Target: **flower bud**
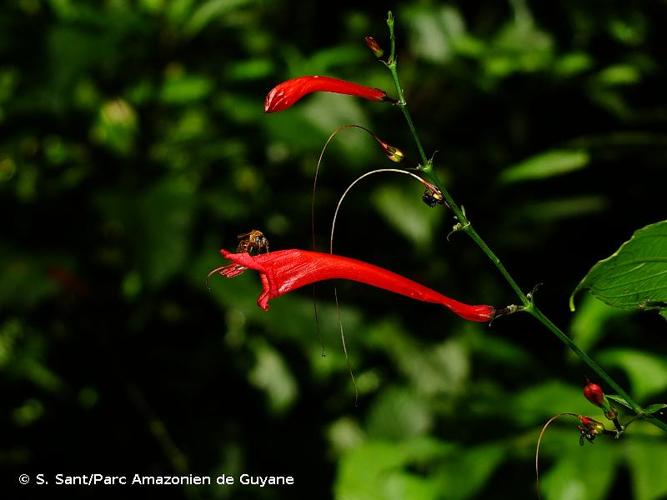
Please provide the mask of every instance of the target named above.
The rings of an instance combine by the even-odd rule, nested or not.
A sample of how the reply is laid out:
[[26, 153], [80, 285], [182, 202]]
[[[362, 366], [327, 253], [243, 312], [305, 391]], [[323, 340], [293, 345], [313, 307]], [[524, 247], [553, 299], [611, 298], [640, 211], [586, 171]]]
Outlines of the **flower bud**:
[[381, 147], [387, 158], [393, 162], [398, 163], [402, 162], [404, 158], [404, 153], [398, 148], [390, 145], [380, 140], [378, 140]]
[[592, 418], [585, 416], [581, 416], [581, 415], [577, 417], [578, 419], [581, 423], [582, 424], [587, 427], [590, 427], [594, 421]]
[[604, 393], [600, 386], [592, 382], [588, 382], [584, 388], [583, 391], [584, 396], [593, 404], [599, 407], [605, 408], [609, 407]]
[[441, 191], [435, 186], [429, 183], [425, 183], [425, 191], [422, 197], [423, 202], [431, 208], [435, 207], [437, 205], [444, 205], [445, 201]]
[[589, 417], [585, 416], [578, 416], [579, 420], [584, 427], [595, 434], [600, 434], [605, 430], [604, 425], [600, 422]]
[[611, 408], [606, 409], [604, 413], [606, 418], [612, 421], [618, 419], [618, 412], [614, 409], [610, 407]]
[[579, 441], [580, 445], [584, 445], [584, 439], [592, 443], [598, 435], [610, 433], [608, 432], [602, 423], [586, 416], [579, 415], [578, 419], [582, 425], [576, 427], [580, 432], [580, 439]]
[[376, 40], [371, 36], [366, 36], [364, 40], [367, 46], [375, 56], [375, 57], [379, 59], [383, 56], [384, 52]]

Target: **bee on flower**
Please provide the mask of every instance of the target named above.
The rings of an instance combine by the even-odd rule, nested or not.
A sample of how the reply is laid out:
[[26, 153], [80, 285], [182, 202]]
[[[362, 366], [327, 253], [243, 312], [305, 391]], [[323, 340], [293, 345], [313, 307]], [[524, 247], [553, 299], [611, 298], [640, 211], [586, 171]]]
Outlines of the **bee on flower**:
[[262, 252], [267, 253], [269, 252], [269, 244], [268, 240], [260, 230], [254, 229], [249, 232], [238, 236], [239, 242], [236, 251], [240, 253], [248, 253], [252, 255], [258, 254]]

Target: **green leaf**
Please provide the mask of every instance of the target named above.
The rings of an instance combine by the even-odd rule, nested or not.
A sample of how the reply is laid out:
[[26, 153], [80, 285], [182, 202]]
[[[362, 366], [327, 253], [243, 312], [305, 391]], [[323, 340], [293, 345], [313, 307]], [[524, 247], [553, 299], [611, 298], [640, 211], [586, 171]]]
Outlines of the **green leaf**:
[[563, 408], [567, 408], [567, 411], [584, 414], [590, 414], [591, 406], [583, 397], [579, 387], [565, 384], [556, 380], [552, 380], [530, 387], [515, 395], [507, 405], [511, 412], [512, 417], [520, 424], [525, 425], [542, 421], [552, 416]]
[[490, 361], [504, 365], [513, 366], [521, 365], [526, 367], [535, 365], [535, 361], [526, 350], [507, 340], [499, 337], [481, 336], [478, 331], [470, 331], [471, 335], [467, 336], [465, 340], [467, 345], [471, 348], [472, 354], [477, 355], [486, 362]]
[[552, 150], [531, 157], [517, 164], [511, 166], [504, 170], [500, 177], [500, 181], [506, 183], [511, 183], [532, 180], [537, 180], [566, 174], [580, 169], [586, 166], [590, 161], [590, 155], [584, 150]]
[[493, 443], [470, 448], [460, 449], [445, 460], [443, 466], [437, 470], [436, 476], [441, 480], [441, 491], [447, 491], [446, 498], [450, 500], [463, 500], [472, 497], [481, 490], [498, 466], [508, 457], [506, 445]]
[[572, 321], [571, 328], [572, 338], [579, 346], [584, 351], [588, 350], [596, 344], [601, 339], [604, 334], [606, 326], [609, 320], [620, 315], [624, 314], [623, 311], [613, 308], [601, 302], [590, 296], [586, 296], [582, 305], [577, 311]]
[[188, 21], [184, 28], [184, 32], [190, 36], [194, 36], [209, 24], [216, 20], [224, 20], [233, 12], [247, 7], [256, 2], [253, 0], [210, 0], [200, 5]]
[[105, 146], [115, 152], [124, 155], [129, 154], [133, 149], [136, 136], [139, 130], [139, 126], [138, 115], [132, 106], [126, 101], [122, 99], [116, 99], [106, 102], [100, 107], [97, 119], [91, 130], [91, 135], [94, 141]]
[[623, 309], [664, 309], [667, 305], [667, 221], [662, 221], [645, 227], [635, 232], [631, 239], [623, 244], [613, 255], [597, 263], [593, 267], [575, 289], [570, 298], [570, 309], [574, 310], [574, 297], [580, 290], [587, 289], [600, 300], [611, 306]]
[[590, 214], [603, 211], [608, 204], [607, 200], [601, 196], [569, 196], [565, 198], [558, 198], [548, 199], [541, 201], [532, 201], [520, 207], [517, 211], [517, 216], [522, 219], [528, 222], [534, 222], [542, 224], [559, 221], [569, 218], [580, 218]]
[[354, 44], [349, 46], [337, 46], [323, 49], [316, 52], [309, 58], [293, 65], [290, 68], [290, 74], [322, 74], [333, 73], [334, 68], [343, 67], [350, 67], [354, 65], [362, 64], [367, 61], [368, 53], [367, 49], [359, 44]]
[[572, 52], [562, 55], [558, 60], [554, 61], [553, 70], [556, 75], [560, 77], [568, 77], [579, 74], [591, 68], [594, 63], [593, 59], [589, 54], [582, 52]]
[[409, 9], [405, 14], [413, 28], [409, 31], [412, 50], [417, 56], [434, 63], [447, 63], [456, 56], [458, 49], [466, 40], [466, 30], [464, 18], [456, 8], [450, 5], [436, 9], [422, 6]]
[[[381, 392], [370, 412], [367, 425], [369, 436], [376, 438], [398, 441], [402, 439], [411, 438], [428, 432], [432, 425], [432, 417], [429, 408], [423, 399], [413, 391], [397, 388], [390, 388]], [[386, 418], [390, 414], [393, 418]]]
[[251, 343], [251, 348], [254, 352], [256, 357], [256, 364], [248, 376], [250, 383], [264, 391], [271, 409], [276, 414], [284, 413], [294, 402], [298, 394], [298, 387], [293, 375], [282, 355], [269, 344], [262, 340], [257, 340]]
[[599, 354], [599, 360], [603, 365], [616, 366], [624, 370], [627, 374], [637, 399], [641, 400], [651, 395], [667, 389], [667, 361], [661, 356], [652, 355], [641, 351], [626, 349], [615, 349], [605, 351]]
[[[462, 500], [473, 497], [483, 487], [492, 474], [508, 455], [506, 444], [491, 443], [469, 448], [460, 447], [426, 438], [421, 438], [405, 441], [369, 441], [345, 453], [341, 459], [336, 481], [336, 498], [348, 500], [403, 499], [421, 499], [442, 498], [442, 491], [448, 492], [446, 498], [452, 500]], [[436, 473], [425, 475], [411, 472], [416, 468], [432, 467]]]
[[659, 403], [661, 404], [654, 404], [650, 405], [645, 408], [645, 412], [649, 414], [653, 414], [658, 412], [663, 409], [667, 408], [667, 404]]
[[435, 480], [403, 470], [408, 465], [433, 461], [437, 457], [454, 449], [452, 445], [425, 438], [404, 442], [369, 441], [345, 453], [340, 459], [335, 486], [335, 498], [346, 500], [400, 499], [404, 498], [419, 499], [435, 499], [440, 497], [440, 490]]
[[641, 74], [636, 67], [626, 64], [619, 64], [617, 65], [610, 66], [601, 71], [597, 76], [597, 78], [601, 84], [609, 86], [630, 85], [637, 83], [641, 80]]
[[268, 58], [255, 58], [253, 59], [247, 59], [231, 63], [226, 72], [226, 77], [235, 81], [245, 81], [256, 80], [268, 77], [274, 70], [274, 64], [272, 60]]
[[607, 394], [606, 397], [626, 408], [631, 410], [633, 409], [631, 405], [622, 397], [618, 395], [613, 395]]
[[432, 239], [433, 227], [437, 220], [438, 212], [427, 207], [420, 201], [424, 187], [406, 186], [400, 188], [395, 186], [384, 186], [376, 189], [372, 196], [372, 201], [378, 211], [385, 219], [391, 225], [404, 236], [419, 247], [427, 247]]
[[515, 73], [532, 73], [548, 68], [552, 63], [555, 50], [553, 37], [550, 33], [540, 30], [534, 20], [526, 2], [513, 2], [514, 16], [497, 33], [482, 55], [484, 72], [490, 81], [506, 78]]
[[204, 98], [209, 95], [213, 88], [213, 82], [209, 78], [197, 75], [177, 75], [169, 78], [165, 81], [160, 93], [160, 99], [164, 102], [170, 104], [188, 104]]

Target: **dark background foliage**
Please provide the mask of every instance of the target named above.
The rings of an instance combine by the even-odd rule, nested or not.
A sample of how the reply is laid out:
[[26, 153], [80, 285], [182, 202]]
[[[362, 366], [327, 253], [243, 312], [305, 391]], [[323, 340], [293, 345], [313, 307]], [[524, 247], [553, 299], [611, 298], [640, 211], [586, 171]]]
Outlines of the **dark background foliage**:
[[[636, 229], [665, 218], [667, 139], [665, 2], [414, 2], [372, 7], [349, 1], [331, 3], [252, 0], [158, 0], [89, 2], [22, 0], [2, 5], [0, 19], [0, 207], [4, 215], [0, 245], [0, 354], [2, 487], [8, 498], [54, 494], [54, 488], [17, 487], [18, 473], [290, 474], [297, 480], [294, 488], [162, 488], [163, 498], [286, 498], [401, 499], [534, 498], [533, 454], [540, 426], [553, 414], [569, 411], [603, 418], [579, 393], [588, 371], [550, 333], [526, 316], [503, 317], [491, 326], [469, 324], [438, 308], [356, 285], [340, 284], [345, 332], [360, 394], [358, 406], [340, 343], [331, 286], [319, 286], [322, 358], [308, 290], [275, 300], [268, 314], [256, 308], [257, 276], [203, 283], [208, 270], [223, 264], [217, 249], [236, 246], [236, 235], [258, 227], [268, 235], [273, 249], [310, 247], [310, 193], [317, 154], [331, 131], [344, 123], [360, 123], [417, 157], [399, 112], [390, 106], [333, 95], [311, 96], [287, 112], [265, 116], [261, 106], [266, 91], [283, 79], [309, 73], [336, 76], [394, 91], [388, 74], [363, 46], [363, 35], [372, 34], [386, 46], [386, 9], [396, 13], [400, 68], [410, 107], [429, 154], [437, 149], [436, 167], [477, 228], [526, 290], [542, 281], [538, 302], [643, 403], [665, 401], [667, 389], [665, 322], [658, 315], [619, 313], [584, 295], [575, 314], [568, 312], [567, 297], [594, 262], [611, 254]], [[517, 300], [489, 262], [462, 234], [444, 239], [454, 221], [445, 209], [430, 209], [420, 202], [421, 190], [401, 177], [375, 177], [361, 183], [342, 208], [335, 245], [337, 252], [386, 266], [463, 301], [503, 306]], [[579, 448], [575, 421], [564, 421], [548, 433], [543, 449], [543, 491], [546, 499], [658, 499], [667, 496], [667, 445], [657, 429], [639, 424], [619, 442], [601, 442]], [[336, 138], [325, 159], [317, 201], [317, 235], [323, 249], [336, 199], [356, 176], [388, 163], [364, 133], [347, 129]], [[67, 489], [69, 497], [148, 496], [148, 489]]]

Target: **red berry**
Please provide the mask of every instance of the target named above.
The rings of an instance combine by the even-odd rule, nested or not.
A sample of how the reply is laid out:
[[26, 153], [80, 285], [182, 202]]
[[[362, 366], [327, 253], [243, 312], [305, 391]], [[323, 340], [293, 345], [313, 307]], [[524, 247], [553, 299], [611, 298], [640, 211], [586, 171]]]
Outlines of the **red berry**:
[[593, 404], [599, 407], [605, 407], [605, 395], [601, 387], [594, 383], [588, 382], [583, 390], [584, 396]]

